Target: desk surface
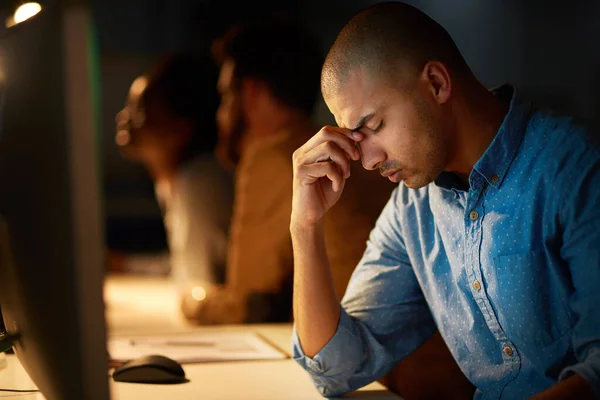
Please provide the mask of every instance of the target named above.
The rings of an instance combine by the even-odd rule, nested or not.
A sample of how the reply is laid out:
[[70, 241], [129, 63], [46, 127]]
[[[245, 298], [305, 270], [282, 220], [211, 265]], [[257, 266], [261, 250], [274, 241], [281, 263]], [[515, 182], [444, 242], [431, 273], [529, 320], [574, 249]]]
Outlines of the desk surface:
[[243, 325], [203, 326], [195, 325], [188, 322], [179, 311], [177, 297], [168, 279], [154, 277], [110, 276], [106, 281], [105, 289], [106, 319], [109, 336], [116, 337], [143, 335], [153, 335], [194, 332], [232, 331], [251, 330], [263, 336], [287, 355], [291, 357], [291, 324], [265, 324]]
[[[187, 399], [202, 400], [223, 399], [272, 400], [296, 399], [300, 400], [323, 399], [314, 388], [308, 375], [291, 359], [284, 360], [186, 364], [184, 369], [190, 382], [178, 385], [156, 385], [134, 384], [110, 381], [112, 400], [144, 399], [148, 400], [163, 399], [183, 400]], [[105, 287], [106, 315], [109, 336], [116, 337], [142, 335], [155, 335], [185, 332], [203, 332], [219, 330], [250, 330], [260, 334], [290, 356], [291, 324], [203, 327], [190, 325], [179, 315], [175, 293], [166, 279], [143, 277], [111, 276], [107, 279]], [[24, 389], [35, 387], [15, 357], [7, 356], [7, 367], [0, 371], [0, 387]], [[374, 383], [349, 395], [363, 399], [396, 400], [401, 398], [389, 392], [380, 384]], [[17, 395], [20, 400], [44, 400], [40, 394]], [[0, 393], [0, 397], [15, 397], [16, 393]]]

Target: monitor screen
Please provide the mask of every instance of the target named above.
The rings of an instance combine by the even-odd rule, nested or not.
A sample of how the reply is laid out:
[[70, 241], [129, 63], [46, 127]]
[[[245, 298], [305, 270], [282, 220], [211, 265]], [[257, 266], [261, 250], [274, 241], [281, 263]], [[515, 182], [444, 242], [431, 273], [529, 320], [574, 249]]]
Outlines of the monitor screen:
[[89, 8], [77, 1], [65, 1], [63, 6], [46, 7], [36, 16], [6, 30], [0, 40], [0, 304], [7, 333], [13, 338], [13, 348], [21, 363], [47, 399], [105, 399], [109, 398], [104, 311], [102, 293], [104, 259], [99, 201], [99, 161], [95, 120], [95, 52]]

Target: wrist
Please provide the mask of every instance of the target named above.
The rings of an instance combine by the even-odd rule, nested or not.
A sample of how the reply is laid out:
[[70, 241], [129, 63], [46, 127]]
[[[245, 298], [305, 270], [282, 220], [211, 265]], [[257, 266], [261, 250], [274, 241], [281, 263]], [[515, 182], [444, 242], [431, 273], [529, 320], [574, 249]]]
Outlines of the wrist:
[[312, 237], [318, 236], [323, 234], [324, 226], [323, 220], [314, 221], [308, 221], [304, 219], [300, 218], [292, 218], [290, 225], [290, 232], [293, 238]]

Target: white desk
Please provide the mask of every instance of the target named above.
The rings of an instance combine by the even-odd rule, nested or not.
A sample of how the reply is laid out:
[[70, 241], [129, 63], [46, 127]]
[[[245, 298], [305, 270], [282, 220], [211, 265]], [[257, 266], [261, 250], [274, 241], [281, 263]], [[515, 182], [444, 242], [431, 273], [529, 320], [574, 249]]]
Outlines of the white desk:
[[[7, 365], [0, 370], [0, 388], [7, 389], [15, 389], [22, 390], [35, 389], [37, 388], [19, 362], [15, 355], [7, 355], [6, 357]], [[45, 400], [45, 397], [38, 393], [22, 393], [0, 392], [0, 398], [9, 398], [19, 400]]]
[[[113, 400], [129, 400], [133, 399], [158, 400], [170, 399], [219, 400], [239, 399], [254, 400], [274, 400], [295, 399], [300, 400], [323, 399], [313, 386], [307, 373], [291, 359], [283, 360], [188, 364], [183, 366], [190, 383], [175, 385], [154, 385], [123, 383], [110, 381]], [[208, 327], [190, 326], [180, 315], [175, 294], [167, 280], [154, 278], [114, 277], [107, 279], [105, 290], [108, 332], [111, 337], [188, 332], [203, 332], [222, 329], [233, 330], [252, 330], [260, 334], [289, 355], [290, 351], [291, 324]], [[8, 356], [8, 367], [0, 372], [0, 387], [26, 389], [34, 386], [14, 356]], [[380, 384], [375, 383], [347, 396], [366, 400], [396, 400], [401, 398], [389, 392]], [[44, 400], [40, 394], [0, 393], [0, 397], [14, 397], [20, 400]]]

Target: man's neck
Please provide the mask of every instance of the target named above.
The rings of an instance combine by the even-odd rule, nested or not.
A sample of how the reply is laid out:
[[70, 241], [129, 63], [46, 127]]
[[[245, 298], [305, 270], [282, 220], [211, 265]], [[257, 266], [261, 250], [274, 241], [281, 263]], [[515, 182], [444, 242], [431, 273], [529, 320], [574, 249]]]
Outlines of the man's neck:
[[453, 150], [453, 157], [454, 161], [447, 166], [446, 170], [459, 176], [464, 182], [468, 183], [470, 174], [476, 162], [480, 159], [495, 137], [509, 109], [509, 104], [497, 97], [482, 86], [477, 86], [472, 89], [457, 103], [455, 111], [456, 119], [456, 133]]

